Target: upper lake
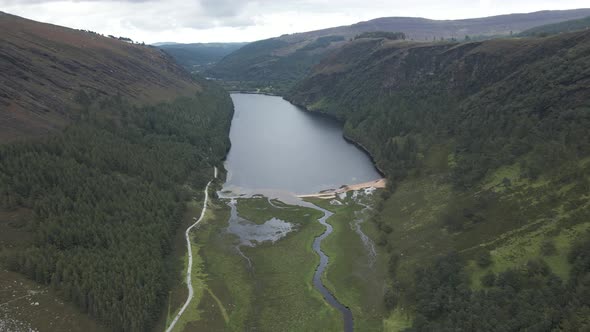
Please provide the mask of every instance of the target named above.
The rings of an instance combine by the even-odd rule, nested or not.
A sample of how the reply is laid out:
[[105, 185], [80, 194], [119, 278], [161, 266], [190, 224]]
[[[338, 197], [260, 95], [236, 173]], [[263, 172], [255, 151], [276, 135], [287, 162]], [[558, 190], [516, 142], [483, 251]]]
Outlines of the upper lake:
[[381, 177], [367, 155], [354, 145], [344, 140], [342, 125], [334, 120], [307, 112], [293, 105], [279, 97], [253, 94], [231, 94], [235, 110], [230, 132], [231, 146], [225, 165], [228, 175], [224, 189], [235, 191], [278, 190], [301, 194], [307, 194], [340, 187], [341, 185], [360, 183], [375, 180]]

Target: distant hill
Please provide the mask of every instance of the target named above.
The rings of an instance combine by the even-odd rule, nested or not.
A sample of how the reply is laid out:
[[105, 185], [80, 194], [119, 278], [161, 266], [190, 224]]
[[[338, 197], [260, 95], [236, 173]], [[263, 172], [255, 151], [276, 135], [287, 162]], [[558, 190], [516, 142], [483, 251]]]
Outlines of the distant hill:
[[199, 86], [184, 69], [175, 63], [172, 58], [158, 48], [133, 44], [92, 33], [34, 21], [0, 12], [0, 87], [0, 142], [42, 135], [62, 127], [69, 122], [68, 107], [73, 104], [75, 95], [81, 90], [95, 92], [103, 96], [119, 94], [137, 102], [152, 102], [171, 99], [179, 95], [191, 94], [198, 90]]
[[570, 20], [563, 22], [535, 27], [524, 31], [519, 34], [519, 36], [527, 37], [528, 36], [546, 36], [560, 33], [577, 31], [580, 30], [590, 29], [590, 16], [580, 19]]
[[211, 76], [228, 81], [235, 81], [240, 85], [246, 82], [254, 86], [263, 87], [271, 85], [279, 92], [283, 91], [309, 72], [310, 68], [319, 62], [325, 53], [340, 47], [348, 40], [361, 33], [377, 31], [394, 32], [404, 32], [408, 39], [427, 41], [454, 38], [463, 39], [467, 36], [494, 35], [506, 35], [519, 32], [537, 26], [590, 16], [590, 9], [578, 9], [562, 11], [543, 11], [525, 14], [514, 14], [471, 19], [453, 20], [432, 20], [423, 18], [403, 17], [380, 18], [351, 25], [282, 36], [252, 43], [225, 57], [208, 72]]
[[186, 69], [192, 72], [199, 72], [217, 62], [227, 55], [237, 50], [248, 43], [194, 43], [190, 44], [168, 43], [160, 43], [159, 45], [153, 44], [156, 46], [170, 54], [176, 61]]

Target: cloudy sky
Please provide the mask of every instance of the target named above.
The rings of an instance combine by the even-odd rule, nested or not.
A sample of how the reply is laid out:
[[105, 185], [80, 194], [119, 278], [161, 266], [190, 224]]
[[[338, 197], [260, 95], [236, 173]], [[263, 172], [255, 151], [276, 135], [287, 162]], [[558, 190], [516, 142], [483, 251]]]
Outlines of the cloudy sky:
[[350, 24], [379, 17], [392, 16], [416, 16], [437, 19], [451, 19], [479, 17], [518, 12], [527, 12], [550, 9], [569, 9], [590, 7], [590, 0], [370, 0], [162, 0], [0, 0], [0, 10], [35, 20], [76, 28], [93, 30], [101, 33], [127, 37], [148, 43], [167, 41], [184, 42], [213, 42], [252, 41], [285, 34]]

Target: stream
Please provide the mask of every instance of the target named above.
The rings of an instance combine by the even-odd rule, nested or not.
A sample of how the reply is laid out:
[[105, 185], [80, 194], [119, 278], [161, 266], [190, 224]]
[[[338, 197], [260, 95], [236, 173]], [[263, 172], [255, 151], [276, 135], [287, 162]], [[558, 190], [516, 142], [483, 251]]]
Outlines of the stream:
[[316, 238], [313, 243], [313, 250], [320, 256], [320, 262], [314, 274], [313, 281], [314, 286], [323, 296], [330, 305], [340, 311], [343, 317], [344, 325], [344, 331], [349, 332], [353, 331], [353, 318], [352, 313], [349, 308], [340, 303], [324, 285], [321, 279], [328, 264], [329, 260], [328, 256], [321, 250], [321, 242], [333, 232], [333, 227], [325, 221], [333, 214], [329, 211], [312, 204], [316, 209], [321, 211], [325, 214], [317, 221], [326, 227], [326, 231]]

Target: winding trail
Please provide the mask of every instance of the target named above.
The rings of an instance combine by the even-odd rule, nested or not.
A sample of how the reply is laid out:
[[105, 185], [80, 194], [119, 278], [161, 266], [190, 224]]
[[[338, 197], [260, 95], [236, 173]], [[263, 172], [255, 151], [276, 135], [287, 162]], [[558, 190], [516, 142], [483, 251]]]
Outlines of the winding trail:
[[[174, 319], [171, 323], [166, 330], [166, 332], [172, 331], [180, 318], [189, 305], [192, 300], [194, 296], [194, 292], [192, 284], [192, 265], [193, 261], [192, 252], [192, 248], [189, 235], [190, 231], [202, 221], [206, 212], [208, 200], [208, 191], [209, 187], [213, 180], [210, 180], [207, 184], [204, 190], [205, 197], [202, 210], [200, 216], [197, 221], [187, 228], [185, 232], [185, 238], [187, 243], [188, 253], [188, 263], [186, 277], [186, 282], [189, 294], [186, 301]], [[214, 167], [214, 178], [218, 177], [217, 176], [217, 169], [218, 168]]]

